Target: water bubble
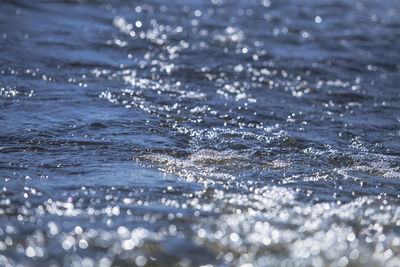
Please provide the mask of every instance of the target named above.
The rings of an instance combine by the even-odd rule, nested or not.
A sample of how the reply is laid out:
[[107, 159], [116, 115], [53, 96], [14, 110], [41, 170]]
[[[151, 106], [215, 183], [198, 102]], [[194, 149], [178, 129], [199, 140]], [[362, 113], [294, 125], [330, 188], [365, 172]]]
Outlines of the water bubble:
[[144, 266], [147, 262], [147, 261], [146, 257], [145, 257], [141, 255], [140, 255], [136, 257], [135, 260], [135, 264], [138, 266]]
[[138, 21], [135, 22], [135, 26], [138, 28], [141, 28], [142, 26], [142, 22], [138, 20]]
[[85, 239], [81, 239], [78, 244], [80, 245], [78, 246], [82, 249], [84, 249], [88, 248], [88, 244], [89, 245], [87, 241]]

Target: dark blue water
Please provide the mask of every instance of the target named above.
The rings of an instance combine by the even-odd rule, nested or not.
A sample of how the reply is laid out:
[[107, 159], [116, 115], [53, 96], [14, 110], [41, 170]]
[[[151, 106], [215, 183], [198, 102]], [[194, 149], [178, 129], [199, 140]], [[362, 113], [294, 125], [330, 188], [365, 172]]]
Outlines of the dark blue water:
[[334, 0], [158, 1], [17, 1], [0, 0], [0, 266], [61, 266], [196, 266], [208, 264], [222, 266], [400, 266], [400, 2], [385, 0]]

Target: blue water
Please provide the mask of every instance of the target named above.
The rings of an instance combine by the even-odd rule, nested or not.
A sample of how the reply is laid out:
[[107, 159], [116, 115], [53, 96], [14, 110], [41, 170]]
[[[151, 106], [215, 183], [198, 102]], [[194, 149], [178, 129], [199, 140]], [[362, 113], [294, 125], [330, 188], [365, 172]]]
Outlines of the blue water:
[[0, 266], [196, 266], [208, 264], [218, 266], [400, 266], [400, 2], [385, 0], [335, 0], [157, 1], [22, 1], [0, 0]]

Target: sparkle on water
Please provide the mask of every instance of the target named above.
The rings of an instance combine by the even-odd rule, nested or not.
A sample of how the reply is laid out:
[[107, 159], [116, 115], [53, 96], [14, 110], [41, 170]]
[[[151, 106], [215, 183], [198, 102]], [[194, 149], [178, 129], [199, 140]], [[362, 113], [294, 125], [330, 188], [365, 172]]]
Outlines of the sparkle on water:
[[0, 265], [89, 266], [161, 265], [268, 266], [400, 266], [400, 260], [400, 42], [400, 2], [384, 0], [346, 1], [339, 0], [279, 1], [260, 0], [162, 1], [46, 1], [42, 3], [0, 0], [0, 192]]

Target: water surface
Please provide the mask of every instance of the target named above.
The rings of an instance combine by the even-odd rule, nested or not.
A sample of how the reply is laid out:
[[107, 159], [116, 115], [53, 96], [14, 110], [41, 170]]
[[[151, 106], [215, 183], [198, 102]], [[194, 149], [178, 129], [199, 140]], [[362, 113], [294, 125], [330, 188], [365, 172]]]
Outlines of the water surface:
[[202, 1], [16, 1], [0, 0], [0, 265], [61, 266], [108, 266], [112, 265], [193, 266], [208, 264], [219, 266], [400, 266], [400, 261], [400, 2], [386, 0], [226, 1], [222, 0]]

